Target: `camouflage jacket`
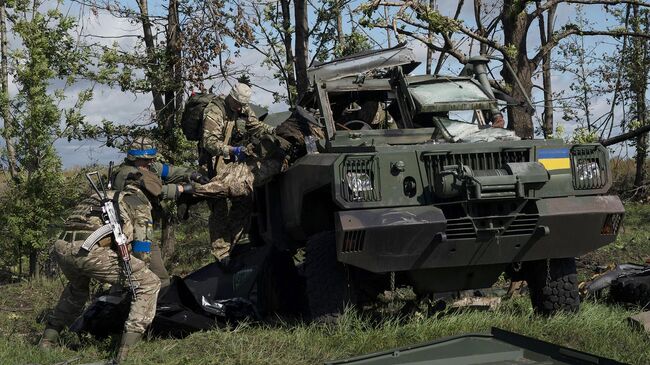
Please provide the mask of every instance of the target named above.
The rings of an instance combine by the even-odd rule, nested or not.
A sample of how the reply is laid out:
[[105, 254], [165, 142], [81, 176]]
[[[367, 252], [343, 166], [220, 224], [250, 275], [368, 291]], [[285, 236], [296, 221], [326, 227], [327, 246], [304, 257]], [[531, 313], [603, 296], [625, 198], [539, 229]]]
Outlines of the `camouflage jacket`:
[[[249, 143], [252, 143], [254, 139], [260, 139], [264, 134], [273, 134], [274, 128], [258, 120], [255, 114], [248, 105], [244, 106], [240, 114], [238, 114], [227, 107], [223, 98], [219, 97], [210, 103], [205, 109], [203, 123], [203, 132], [199, 147], [201, 154], [207, 154], [212, 157], [217, 156], [230, 157], [230, 146], [238, 146]], [[226, 132], [230, 125], [234, 125], [230, 140], [226, 142]]]
[[[108, 197], [116, 203], [115, 207], [118, 212], [123, 232], [134, 247], [134, 251], [146, 250], [150, 246], [152, 238], [152, 206], [147, 197], [140, 189], [133, 185], [128, 185], [121, 192], [113, 191], [108, 191]], [[72, 214], [66, 219], [65, 224], [66, 230], [71, 231], [83, 230], [88, 231], [93, 231], [100, 228], [104, 223], [101, 217], [101, 200], [98, 195], [95, 194], [85, 199], [76, 206]]]
[[[184, 183], [190, 182], [190, 176], [194, 171], [187, 168], [174, 166], [169, 164], [164, 164], [159, 162], [155, 162], [150, 166], [150, 171], [154, 173], [160, 177], [163, 183], [163, 189], [160, 198], [163, 199], [174, 199], [177, 197], [178, 185]], [[126, 179], [129, 174], [137, 172], [138, 170], [131, 162], [125, 159], [123, 163], [117, 167], [112, 176], [112, 188], [118, 191], [123, 190], [125, 185]]]

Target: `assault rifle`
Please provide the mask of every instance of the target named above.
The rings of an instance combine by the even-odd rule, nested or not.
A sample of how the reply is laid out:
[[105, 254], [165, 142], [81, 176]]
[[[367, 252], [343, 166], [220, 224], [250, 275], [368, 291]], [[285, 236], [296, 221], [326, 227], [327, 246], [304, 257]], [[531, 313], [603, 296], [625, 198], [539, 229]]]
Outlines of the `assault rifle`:
[[[91, 234], [86, 240], [81, 248], [88, 251], [102, 238], [111, 233], [113, 235], [117, 248], [117, 252], [122, 262], [125, 275], [128, 281], [129, 286], [134, 299], [136, 298], [135, 288], [132, 278], [132, 269], [130, 261], [130, 255], [127, 244], [127, 238], [122, 230], [113, 201], [109, 198], [101, 178], [99, 172], [96, 171], [85, 174], [93, 189], [101, 199], [101, 205], [102, 215], [105, 225]], [[93, 180], [93, 175], [98, 180], [101, 192]]]

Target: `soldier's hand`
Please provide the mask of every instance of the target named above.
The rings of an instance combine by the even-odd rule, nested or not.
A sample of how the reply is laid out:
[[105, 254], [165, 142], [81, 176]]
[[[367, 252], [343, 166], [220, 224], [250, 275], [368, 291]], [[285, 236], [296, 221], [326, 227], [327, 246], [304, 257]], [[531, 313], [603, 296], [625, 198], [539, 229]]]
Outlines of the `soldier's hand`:
[[194, 182], [196, 182], [202, 185], [207, 184], [210, 180], [209, 178], [205, 176], [198, 172], [193, 172], [190, 176], [190, 180]]
[[276, 136], [277, 144], [285, 153], [290, 151], [292, 147], [292, 145], [290, 142], [283, 138], [278, 136]]
[[246, 147], [244, 146], [232, 146], [234, 147], [230, 147], [230, 153], [235, 159], [235, 161], [240, 162], [245, 161], [245, 160], [248, 155], [246, 151]]
[[195, 191], [193, 184], [189, 183], [185, 183], [187, 184], [179, 185], [178, 184], [177, 195], [178, 196], [180, 196], [180, 194], [193, 194]]

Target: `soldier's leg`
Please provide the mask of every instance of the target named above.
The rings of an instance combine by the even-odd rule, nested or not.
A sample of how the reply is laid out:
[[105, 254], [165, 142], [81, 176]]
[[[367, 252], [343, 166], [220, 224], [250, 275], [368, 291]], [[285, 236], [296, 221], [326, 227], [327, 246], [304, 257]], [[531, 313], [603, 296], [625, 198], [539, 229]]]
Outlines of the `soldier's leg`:
[[[124, 326], [124, 332], [121, 338], [114, 361], [119, 363], [125, 360], [130, 348], [140, 340], [144, 332], [154, 319], [157, 299], [160, 288], [160, 280], [147, 266], [143, 261], [131, 255], [132, 281], [134, 287], [135, 295], [132, 299], [128, 316]], [[102, 282], [127, 286], [128, 282], [124, 276], [123, 270], [117, 253], [109, 248], [97, 247], [90, 251], [86, 263], [83, 267], [83, 272], [88, 276]]]
[[[135, 287], [136, 299], [132, 300], [130, 311], [127, 319], [125, 323], [125, 332], [143, 333], [154, 318], [157, 297], [160, 287], [160, 280], [152, 271], [148, 269], [143, 261], [131, 256], [132, 276], [132, 280]], [[101, 282], [113, 284], [118, 284], [128, 287], [128, 282], [124, 276], [122, 267], [117, 253], [109, 248], [97, 247], [89, 252], [82, 269], [83, 273], [88, 276]]]
[[252, 210], [253, 210], [253, 201], [252, 196], [248, 196], [235, 198], [231, 200], [231, 204], [230, 208], [228, 221], [230, 230], [232, 245], [236, 244], [243, 238], [247, 236], [250, 226]]
[[229, 256], [231, 243], [228, 220], [229, 211], [227, 198], [219, 198], [212, 200], [209, 204], [210, 209], [209, 224], [209, 229], [213, 255], [217, 260], [221, 260]]
[[151, 247], [149, 269], [160, 279], [161, 283], [161, 288], [167, 287], [170, 283], [170, 277], [163, 260], [160, 245], [155, 242], [152, 242]]
[[78, 271], [74, 257], [76, 251], [73, 244], [62, 240], [57, 240], [54, 246], [54, 255], [63, 273], [69, 281], [52, 313], [48, 317], [45, 331], [39, 343], [39, 347], [45, 349], [55, 346], [58, 339], [59, 332], [64, 328], [70, 325], [81, 313], [89, 295], [89, 289], [90, 279]]

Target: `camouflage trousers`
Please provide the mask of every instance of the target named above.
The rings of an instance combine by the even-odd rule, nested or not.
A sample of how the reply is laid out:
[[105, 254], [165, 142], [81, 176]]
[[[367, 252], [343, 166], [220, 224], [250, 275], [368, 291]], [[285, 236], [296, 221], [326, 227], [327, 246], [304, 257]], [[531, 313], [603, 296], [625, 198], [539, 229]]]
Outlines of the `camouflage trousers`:
[[[283, 165], [282, 161], [274, 160], [254, 160], [244, 164], [229, 164], [225, 166], [224, 170], [213, 179], [216, 183], [223, 176], [224, 185], [228, 185], [231, 191], [248, 192], [241, 194], [230, 194], [226, 197], [216, 198], [209, 203], [210, 209], [209, 225], [210, 239], [212, 243], [212, 253], [218, 261], [229, 256], [234, 245], [248, 232], [253, 206], [252, 187], [262, 185], [269, 181], [272, 177], [281, 172]], [[227, 174], [229, 170], [233, 174]]]
[[[90, 280], [94, 279], [100, 282], [128, 287], [117, 253], [108, 247], [100, 247], [96, 245], [90, 252], [80, 251], [80, 247], [83, 241], [75, 241], [71, 243], [63, 240], [57, 240], [54, 245], [54, 251], [56, 259], [62, 271], [69, 281], [64, 290], [53, 312], [48, 319], [48, 326], [55, 329], [60, 330], [70, 325], [81, 313], [85, 304], [89, 298]], [[157, 298], [160, 287], [160, 281], [156, 275], [146, 267], [145, 262], [131, 256], [132, 273], [137, 299], [132, 300], [129, 314], [124, 326], [124, 332], [144, 333], [153, 320], [155, 314]]]
[[133, 253], [133, 257], [134, 256], [141, 260], [145, 262], [147, 266], [160, 280], [162, 289], [170, 285], [170, 276], [164, 264], [162, 256], [162, 252], [159, 244], [155, 242], [151, 242], [151, 251], [148, 253]]

